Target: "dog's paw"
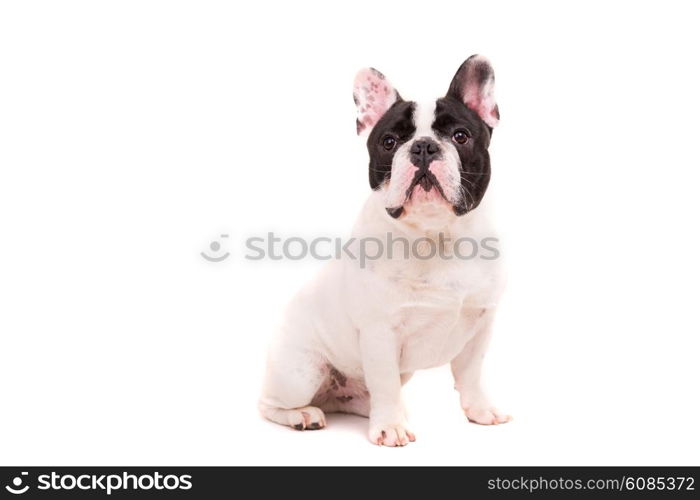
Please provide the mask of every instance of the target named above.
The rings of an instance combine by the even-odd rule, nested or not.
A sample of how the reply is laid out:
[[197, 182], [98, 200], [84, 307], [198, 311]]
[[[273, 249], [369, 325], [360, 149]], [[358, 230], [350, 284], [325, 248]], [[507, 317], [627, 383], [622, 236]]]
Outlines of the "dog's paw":
[[310, 406], [289, 410], [287, 410], [287, 417], [290, 426], [297, 430], [316, 430], [324, 428], [326, 425], [326, 421], [325, 416], [322, 410], [316, 407]]
[[391, 447], [404, 446], [416, 440], [415, 435], [407, 429], [404, 425], [398, 424], [370, 424], [369, 438], [372, 443], [382, 446], [387, 446]]
[[464, 408], [464, 412], [468, 420], [471, 422], [483, 425], [496, 425], [506, 423], [513, 419], [511, 416], [500, 412], [495, 408], [488, 406], [482, 406], [475, 405]]

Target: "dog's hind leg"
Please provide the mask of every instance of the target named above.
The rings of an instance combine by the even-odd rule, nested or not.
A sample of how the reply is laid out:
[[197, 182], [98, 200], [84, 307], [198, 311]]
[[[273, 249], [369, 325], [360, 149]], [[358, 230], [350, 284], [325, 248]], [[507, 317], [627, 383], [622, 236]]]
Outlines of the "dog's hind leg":
[[274, 422], [291, 427], [298, 430], [314, 430], [323, 428], [326, 424], [325, 416], [322, 410], [310, 404], [322, 384], [328, 373], [327, 365], [321, 356], [312, 350], [287, 344], [278, 348], [273, 348], [270, 352], [267, 365], [267, 371], [262, 395], [259, 402], [259, 409], [264, 417]]

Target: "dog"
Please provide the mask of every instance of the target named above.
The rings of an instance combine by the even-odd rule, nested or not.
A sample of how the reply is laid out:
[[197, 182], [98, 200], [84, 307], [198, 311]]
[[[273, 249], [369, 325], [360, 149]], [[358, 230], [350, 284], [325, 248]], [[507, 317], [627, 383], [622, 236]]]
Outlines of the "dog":
[[[491, 405], [480, 384], [481, 365], [491, 333], [495, 310], [505, 282], [499, 258], [455, 258], [458, 248], [450, 243], [465, 238], [478, 242], [493, 235], [485, 210], [479, 208], [491, 175], [489, 149], [492, 133], [500, 118], [494, 94], [494, 72], [487, 58], [474, 54], [459, 67], [445, 96], [428, 102], [405, 101], [381, 72], [369, 67], [358, 72], [354, 84], [358, 134], [368, 139], [370, 194], [352, 231], [356, 251], [370, 239], [376, 245], [390, 234], [394, 248], [365, 265], [346, 257], [329, 262], [316, 279], [303, 288], [291, 302], [276, 338], [270, 347], [259, 409], [265, 418], [301, 431], [325, 428], [327, 412], [347, 412], [369, 417], [369, 438], [372, 444], [403, 447], [416, 438], [409, 428], [400, 390], [415, 371], [450, 363], [462, 409], [469, 421], [486, 425], [506, 423], [511, 419]], [[424, 256], [437, 248], [442, 256]], [[409, 255], [401, 246], [418, 250]]]

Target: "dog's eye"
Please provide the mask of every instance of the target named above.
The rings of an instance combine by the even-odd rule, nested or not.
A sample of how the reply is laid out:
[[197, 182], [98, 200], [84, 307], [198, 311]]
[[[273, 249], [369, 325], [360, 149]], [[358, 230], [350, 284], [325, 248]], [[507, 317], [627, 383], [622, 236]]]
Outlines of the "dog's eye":
[[382, 141], [382, 145], [384, 149], [388, 151], [393, 149], [396, 146], [397, 140], [390, 136], [386, 136]]
[[468, 132], [464, 130], [459, 130], [454, 132], [452, 139], [459, 144], [464, 144], [468, 141], [470, 136]]

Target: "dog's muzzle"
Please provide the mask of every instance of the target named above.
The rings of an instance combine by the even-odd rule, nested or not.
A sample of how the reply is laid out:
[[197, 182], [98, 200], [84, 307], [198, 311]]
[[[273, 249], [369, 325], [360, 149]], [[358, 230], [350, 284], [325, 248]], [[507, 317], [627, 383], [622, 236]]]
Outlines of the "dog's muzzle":
[[[442, 152], [438, 143], [429, 137], [424, 137], [417, 140], [411, 145], [410, 152], [410, 158], [411, 162], [417, 169], [409, 187], [406, 192], [406, 200], [410, 199], [416, 186], [420, 186], [425, 192], [430, 192], [434, 186], [443, 198], [447, 199], [443, 190], [436, 176], [431, 172], [429, 168], [432, 162], [442, 158]], [[388, 213], [392, 218], [398, 218], [403, 212], [403, 206], [386, 209]]]

